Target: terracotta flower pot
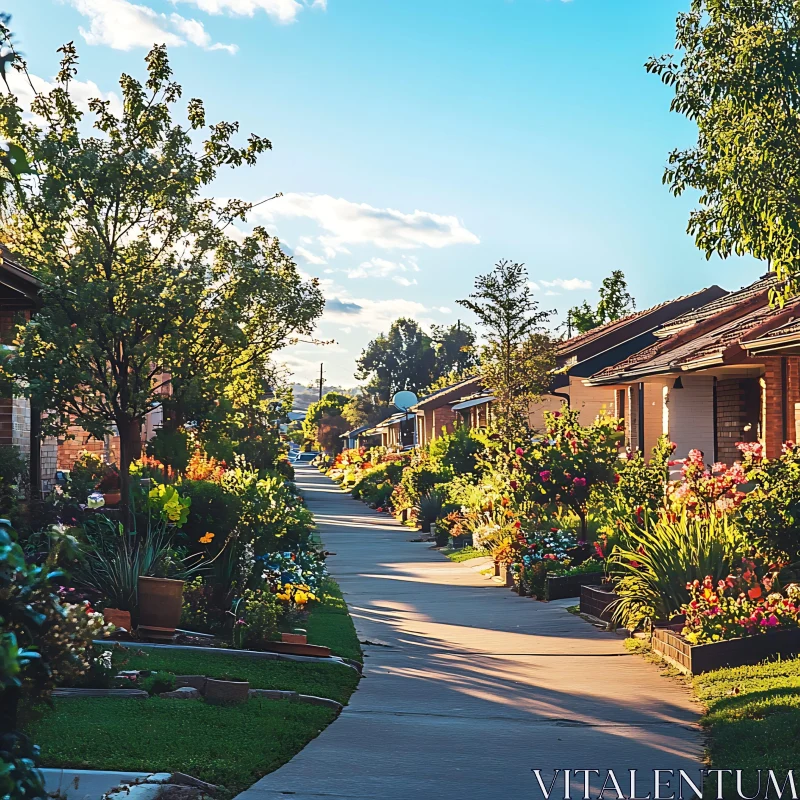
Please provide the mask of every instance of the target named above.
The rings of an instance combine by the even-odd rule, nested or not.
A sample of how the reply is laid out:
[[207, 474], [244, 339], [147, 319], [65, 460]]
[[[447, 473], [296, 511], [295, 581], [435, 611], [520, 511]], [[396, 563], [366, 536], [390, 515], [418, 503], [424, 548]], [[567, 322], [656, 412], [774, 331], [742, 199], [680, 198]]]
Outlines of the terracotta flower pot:
[[184, 581], [171, 579], [140, 576], [138, 580], [138, 609], [139, 617], [137, 631], [140, 637], [162, 641], [171, 641], [174, 637], [176, 628], [180, 621], [182, 606], [182, 597]]
[[116, 628], [121, 628], [129, 632], [130, 632], [132, 628], [131, 615], [129, 611], [125, 611], [113, 608], [105, 608], [102, 613], [105, 621], [107, 623], [113, 624]]
[[207, 702], [220, 705], [241, 703], [247, 701], [249, 697], [250, 682], [230, 681], [207, 678], [204, 689], [204, 696]]
[[104, 501], [106, 506], [111, 506], [119, 504], [121, 500], [121, 491], [113, 491], [111, 492], [107, 492], [103, 494]]

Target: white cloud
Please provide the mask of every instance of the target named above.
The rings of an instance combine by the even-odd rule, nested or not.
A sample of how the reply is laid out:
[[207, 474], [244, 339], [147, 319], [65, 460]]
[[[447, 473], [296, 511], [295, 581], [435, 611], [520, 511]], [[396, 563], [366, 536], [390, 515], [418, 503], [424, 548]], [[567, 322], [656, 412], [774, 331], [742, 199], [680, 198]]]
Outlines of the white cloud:
[[[70, 93], [75, 103], [81, 111], [88, 112], [88, 104], [90, 99], [96, 98], [109, 101], [110, 109], [115, 115], [120, 116], [122, 112], [122, 103], [120, 97], [113, 92], [103, 92], [93, 81], [81, 81], [73, 78], [70, 82]], [[45, 94], [55, 88], [56, 84], [35, 75], [30, 75], [30, 82], [23, 74], [16, 70], [11, 70], [8, 75], [9, 87], [18, 99], [20, 106], [24, 109], [28, 109], [36, 93]]]
[[407, 317], [415, 319], [423, 325], [430, 325], [432, 321], [429, 316], [430, 309], [416, 301], [397, 299], [382, 299], [352, 298], [344, 292], [334, 292], [327, 298], [322, 323], [334, 323], [338, 326], [346, 325], [350, 328], [361, 328], [373, 333], [385, 332], [398, 317]]
[[560, 288], [566, 291], [587, 290], [592, 288], [592, 281], [575, 278], [563, 279], [559, 278], [552, 281], [546, 281], [542, 280], [541, 284], [546, 287], [553, 287]]
[[[380, 278], [385, 278], [395, 273], [419, 272], [419, 268], [415, 259], [411, 258], [403, 261], [395, 262], [377, 257], [373, 257], [367, 261], [362, 262], [358, 267], [346, 270], [348, 277], [352, 279], [357, 279], [369, 277]], [[416, 283], [416, 280], [400, 279], [400, 275], [393, 278], [399, 284], [408, 286]]]
[[275, 21], [282, 24], [293, 23], [304, 7], [318, 8], [324, 11], [327, 7], [327, 0], [317, 0], [300, 2], [296, 0], [174, 0], [178, 2], [190, 3], [201, 10], [210, 14], [227, 14], [237, 16], [253, 16], [257, 12], [262, 11]]
[[214, 43], [200, 21], [187, 19], [176, 13], [169, 15], [157, 12], [148, 6], [136, 4], [125, 0], [67, 0], [78, 12], [89, 20], [89, 29], [80, 26], [79, 31], [89, 45], [105, 45], [114, 49], [126, 51], [136, 48], [149, 48], [156, 44], [165, 44], [174, 48], [190, 43], [208, 50], [224, 50], [234, 54], [238, 48], [234, 45]]
[[416, 279], [411, 279], [401, 276], [394, 276], [392, 279], [394, 282], [402, 286], [407, 287], [418, 284]]
[[386, 249], [407, 249], [423, 247], [440, 248], [456, 244], [478, 244], [480, 239], [466, 228], [457, 218], [418, 210], [408, 213], [389, 208], [377, 208], [364, 203], [357, 203], [327, 195], [289, 193], [255, 210], [258, 216], [270, 222], [279, 217], [312, 219], [327, 233], [318, 238], [330, 259], [346, 245], [367, 244]]
[[323, 265], [327, 263], [325, 259], [315, 254], [302, 246], [297, 246], [294, 250], [295, 255], [299, 256], [306, 262], [313, 265]]

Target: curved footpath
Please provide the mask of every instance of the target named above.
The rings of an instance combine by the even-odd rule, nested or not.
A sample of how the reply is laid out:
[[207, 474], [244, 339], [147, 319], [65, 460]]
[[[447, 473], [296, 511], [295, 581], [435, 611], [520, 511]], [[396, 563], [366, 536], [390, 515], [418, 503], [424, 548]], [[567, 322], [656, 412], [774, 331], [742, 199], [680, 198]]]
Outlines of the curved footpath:
[[[481, 578], [473, 569], [449, 561], [425, 543], [411, 542], [415, 533], [353, 499], [312, 467], [300, 467], [297, 478], [329, 552], [329, 568], [341, 585], [365, 652], [364, 679], [339, 718], [289, 763], [256, 783], [237, 800], [336, 798], [400, 800], [429, 796], [442, 800], [497, 797], [542, 798], [532, 769], [539, 768], [546, 779], [557, 769], [601, 769], [603, 781], [609, 768], [628, 782], [628, 768], [639, 769], [639, 797], [651, 790], [653, 769], [685, 769], [696, 777], [702, 756], [702, 741], [696, 722], [700, 710], [687, 689], [659, 675], [657, 669], [624, 649], [621, 638], [598, 630], [564, 609], [572, 602], [537, 603]], [[582, 798], [583, 776], [572, 779], [572, 798]], [[561, 777], [551, 797], [565, 797]], [[601, 786], [593, 775], [591, 796], [596, 797]]]

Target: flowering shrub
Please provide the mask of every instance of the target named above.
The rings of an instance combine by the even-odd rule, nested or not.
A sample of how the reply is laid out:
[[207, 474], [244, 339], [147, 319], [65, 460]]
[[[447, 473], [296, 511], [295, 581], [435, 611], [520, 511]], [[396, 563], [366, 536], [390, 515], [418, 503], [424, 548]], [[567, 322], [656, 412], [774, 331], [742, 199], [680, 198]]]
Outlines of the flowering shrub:
[[262, 577], [273, 592], [277, 592], [281, 586], [294, 584], [310, 586], [313, 591], [318, 591], [327, 572], [323, 556], [318, 551], [308, 548], [303, 548], [295, 552], [288, 551], [271, 553], [264, 556], [259, 559], [263, 565]]
[[746, 559], [735, 573], [717, 581], [709, 575], [703, 581], [695, 580], [686, 586], [692, 598], [681, 609], [686, 618], [682, 634], [691, 644], [699, 644], [761, 634], [776, 630], [800, 628], [800, 585], [790, 584], [783, 593], [777, 588], [777, 578], [775, 572], [760, 576], [757, 561]]
[[580, 425], [578, 410], [565, 409], [561, 412], [545, 412], [546, 438], [541, 441], [535, 440], [515, 450], [519, 466], [526, 479], [516, 492], [519, 501], [523, 495], [540, 502], [554, 503], [573, 511], [580, 519], [581, 539], [586, 540], [588, 504], [592, 489], [601, 486], [610, 486], [614, 484], [620, 444], [624, 436], [624, 428], [619, 420], [603, 415], [586, 427]]
[[195, 450], [190, 459], [184, 474], [186, 479], [192, 481], [206, 481], [219, 482], [225, 471], [225, 464], [209, 456], [198, 448]]
[[705, 464], [703, 452], [694, 448], [689, 453], [686, 459], [668, 462], [672, 465], [681, 465], [681, 479], [670, 483], [667, 488], [668, 502], [673, 512], [680, 513], [685, 510], [688, 515], [708, 516], [713, 513], [719, 516], [728, 513], [739, 505], [745, 496], [737, 487], [746, 482], [745, 470], [739, 462], [734, 463], [730, 468], [721, 463], [716, 463], [709, 467]]
[[278, 629], [279, 610], [276, 596], [269, 591], [259, 590], [245, 590], [242, 594], [234, 603], [232, 608], [233, 624], [232, 642], [234, 647], [259, 650], [274, 639]]

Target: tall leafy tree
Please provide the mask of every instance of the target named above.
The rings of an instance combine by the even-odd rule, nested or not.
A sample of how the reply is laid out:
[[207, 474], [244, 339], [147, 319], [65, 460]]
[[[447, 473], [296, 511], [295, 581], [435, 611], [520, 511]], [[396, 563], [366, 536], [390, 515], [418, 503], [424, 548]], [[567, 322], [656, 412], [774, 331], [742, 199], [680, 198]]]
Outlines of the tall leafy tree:
[[800, 71], [797, 64], [800, 45], [800, 5], [794, 0], [692, 0], [690, 10], [677, 18], [676, 46], [681, 56], [667, 55], [650, 59], [645, 66], [675, 92], [670, 108], [696, 123], [699, 135], [693, 147], [671, 152], [663, 180], [677, 197], [687, 190], [699, 191], [699, 207], [690, 213], [688, 231], [708, 257], [748, 254], [768, 262], [779, 278], [789, 280], [784, 293], [796, 291], [800, 269], [800, 129]]
[[460, 322], [447, 326], [432, 326], [432, 332], [431, 336], [436, 353], [436, 369], [442, 375], [466, 375], [477, 366], [479, 360], [476, 345], [476, 336], [474, 330], [469, 326]]
[[567, 328], [570, 335], [574, 332], [579, 334], [613, 321], [620, 319], [632, 311], [635, 307], [634, 297], [629, 293], [624, 274], [621, 270], [615, 270], [603, 280], [598, 292], [599, 296], [597, 306], [593, 308], [586, 300], [581, 306], [572, 307], [567, 313]]
[[389, 404], [382, 402], [375, 396], [363, 390], [351, 397], [342, 410], [342, 414], [352, 428], [367, 425], [375, 425], [390, 416], [393, 410]]
[[550, 372], [555, 363], [553, 343], [543, 326], [553, 312], [541, 311], [531, 292], [527, 272], [523, 264], [501, 259], [490, 273], [475, 278], [475, 290], [469, 298], [457, 302], [474, 313], [483, 329], [486, 342], [481, 353], [481, 373], [483, 384], [496, 397], [493, 406], [495, 428], [505, 443], [509, 444], [526, 431], [530, 404], [545, 392], [551, 381]]
[[[351, 400], [350, 395], [332, 391], [327, 393], [319, 400], [309, 405], [303, 424], [304, 437], [311, 442], [319, 441], [318, 436], [319, 428], [323, 421], [333, 418], [341, 418], [343, 410]], [[346, 421], [344, 421], [345, 426], [341, 432], [347, 430]]]
[[414, 320], [400, 318], [391, 324], [388, 334], [381, 334], [369, 343], [358, 359], [356, 377], [360, 380], [368, 380], [367, 389], [384, 403], [388, 403], [395, 392], [403, 390], [418, 392], [430, 383], [436, 374], [436, 352], [433, 341]]
[[[205, 194], [222, 168], [251, 165], [272, 146], [268, 140], [252, 134], [242, 147], [232, 144], [238, 124], [223, 122], [207, 126], [202, 101], [188, 100], [184, 125], [173, 120], [173, 110], [181, 95], [181, 87], [173, 81], [165, 47], [154, 47], [146, 57], [147, 79], [144, 84], [126, 74], [121, 77], [122, 113], [116, 117], [108, 101], [93, 99], [89, 103], [96, 135], [86, 135], [83, 115], [69, 90], [77, 69], [77, 53], [71, 44], [61, 47], [62, 61], [53, 90], [35, 96], [30, 120], [10, 91], [0, 96], [0, 137], [23, 149], [33, 172], [7, 176], [7, 202], [2, 215], [4, 243], [43, 281], [43, 308], [34, 321], [20, 330], [17, 355], [7, 366], [47, 414], [45, 432], [60, 433], [72, 419], [97, 438], [116, 430], [120, 436], [123, 504], [127, 503], [130, 461], [139, 454], [141, 421], [171, 393], [174, 406], [191, 394], [209, 397], [268, 358], [269, 354], [298, 334], [308, 334], [324, 303], [316, 282], [303, 282], [292, 262], [262, 228], [235, 239], [228, 234], [234, 222], [244, 221], [252, 205], [239, 200], [217, 201]], [[27, 74], [19, 58], [14, 66]]]

